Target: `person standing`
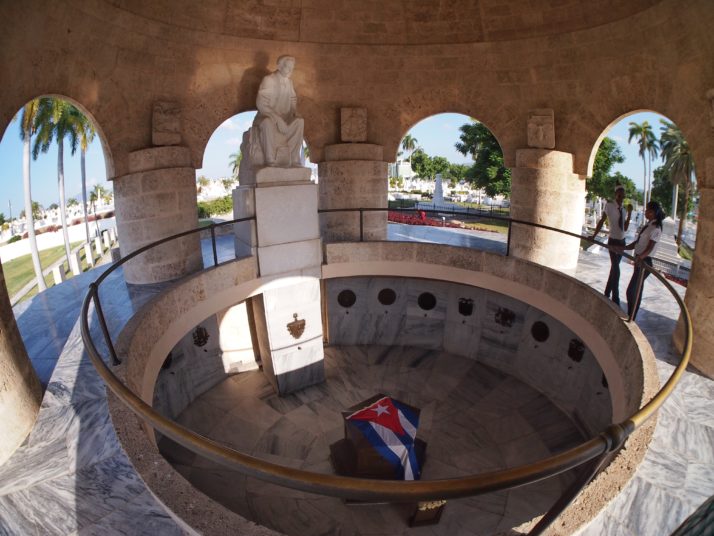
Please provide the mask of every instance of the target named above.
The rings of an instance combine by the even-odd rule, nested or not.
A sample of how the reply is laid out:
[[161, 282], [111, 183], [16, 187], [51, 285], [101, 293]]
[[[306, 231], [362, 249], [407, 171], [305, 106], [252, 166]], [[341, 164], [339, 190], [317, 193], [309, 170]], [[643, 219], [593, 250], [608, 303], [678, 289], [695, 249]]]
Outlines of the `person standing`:
[[[625, 246], [625, 234], [629, 227], [633, 207], [629, 203], [626, 208], [623, 205], [625, 194], [625, 190], [623, 185], [617, 184], [615, 188], [614, 200], [606, 203], [602, 216], [598, 222], [592, 237], [594, 239], [600, 231], [606, 218], [608, 221], [609, 233], [607, 245], [621, 248]], [[610, 270], [604, 294], [607, 298], [611, 298], [613, 302], [619, 305], [619, 286], [621, 254], [617, 254], [611, 250], [609, 252], [611, 264]]]
[[645, 214], [646, 222], [639, 232], [636, 240], [630, 244], [626, 245], [623, 249], [634, 249], [635, 266], [632, 277], [626, 291], [628, 307], [628, 315], [634, 320], [640, 306], [644, 285], [644, 280], [649, 276], [650, 272], [645, 270], [642, 289], [638, 292], [638, 282], [644, 263], [652, 267], [652, 257], [662, 234], [662, 222], [665, 216], [659, 204], [651, 200], [646, 206]]

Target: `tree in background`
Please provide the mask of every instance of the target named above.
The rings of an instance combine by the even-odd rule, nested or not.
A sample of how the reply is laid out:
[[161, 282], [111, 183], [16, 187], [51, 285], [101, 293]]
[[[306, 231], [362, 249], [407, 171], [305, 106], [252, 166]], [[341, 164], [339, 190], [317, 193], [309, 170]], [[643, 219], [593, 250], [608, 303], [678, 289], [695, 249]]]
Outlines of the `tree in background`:
[[95, 218], [96, 236], [99, 236], [100, 234], [96, 209], [98, 201], [102, 201], [106, 202], [110, 197], [108, 190], [101, 185], [97, 184], [92, 189], [89, 196], [89, 200], [91, 208]]
[[420, 177], [425, 179], [434, 180], [437, 174], [442, 174], [442, 177], [449, 170], [450, 164], [446, 158], [438, 156], [432, 158], [421, 149], [417, 149], [410, 155], [411, 165], [415, 173]]
[[457, 184], [462, 181], [466, 179], [469, 168], [469, 166], [465, 164], [455, 164], [451, 163], [447, 172], [447, 176]]
[[460, 141], [455, 144], [455, 148], [463, 155], [471, 155], [474, 161], [473, 165], [467, 173], [467, 179], [478, 188], [484, 188], [488, 196], [503, 195], [509, 197], [511, 189], [511, 171], [504, 166], [502, 151], [495, 137], [486, 126], [472, 118], [470, 123], [465, 124], [460, 127]]
[[243, 156], [241, 151], [239, 149], [238, 151], [229, 155], [229, 164], [231, 167], [232, 175], [233, 179], [237, 179], [239, 171], [240, 164]]
[[409, 161], [411, 167], [412, 161], [412, 157], [418, 146], [418, 140], [409, 134], [408, 134], [402, 139], [401, 146], [403, 150], [409, 152]]
[[[651, 160], [658, 155], [658, 142], [650, 124], [646, 120], [641, 124], [634, 122], [630, 122], [628, 143], [636, 139], [639, 146], [639, 156], [643, 159], [644, 171], [644, 203], [649, 202], [650, 198], [651, 183], [650, 178], [652, 172], [651, 167]], [[648, 163], [649, 165], [649, 174], [648, 171]]]
[[684, 192], [684, 201], [681, 207], [680, 220], [676, 240], [677, 245], [680, 246], [690, 197], [694, 171], [694, 161], [688, 144], [679, 128], [671, 122], [664, 120], [660, 120], [662, 125], [660, 143], [661, 153], [664, 160], [664, 169], [671, 183], [675, 185], [675, 191], [679, 185], [683, 186]]
[[46, 153], [54, 139], [58, 146], [58, 162], [57, 167], [60, 216], [62, 226], [66, 258], [69, 266], [71, 251], [67, 226], [64, 171], [64, 140], [68, 137], [71, 154], [75, 154], [79, 141], [76, 122], [76, 116], [80, 112], [68, 102], [56, 98], [42, 97], [40, 101], [39, 109], [36, 119], [37, 136], [33, 149], [33, 158], [37, 159], [40, 152]]
[[70, 198], [67, 202], [67, 207], [73, 207], [79, 205], [79, 202], [74, 198]]
[[[42, 219], [44, 209], [40, 203], [33, 200], [31, 204], [32, 208], [32, 218], [37, 220]], [[26, 213], [25, 209], [22, 209], [19, 216], [22, 219], [26, 217]], [[28, 235], [29, 237], [29, 232]]]
[[32, 137], [36, 132], [36, 119], [39, 108], [40, 99], [33, 99], [24, 106], [15, 119], [19, 117], [20, 137], [23, 142], [23, 183], [25, 212], [30, 215], [27, 218], [27, 228], [32, 261], [39, 292], [46, 290], [46, 285], [42, 271], [39, 255], [34, 227], [33, 210], [33, 206], [31, 194], [30, 151]]
[[594, 163], [592, 176], [586, 179], [586, 183], [587, 197], [589, 201], [599, 197], [600, 198], [611, 199], [614, 193], [615, 182], [610, 174], [613, 168], [616, 163], [623, 163], [625, 160], [624, 156], [616, 141], [606, 136], [602, 141], [596, 154]]
[[[86, 168], [85, 157], [88, 147], [93, 141], [96, 135], [96, 131], [91, 121], [75, 107], [73, 106], [70, 112], [73, 125], [78, 137], [81, 157], [80, 162], [81, 178], [82, 200], [82, 204], [85, 227], [86, 240], [89, 244], [90, 237], [87, 207], [88, 203], [86, 181]], [[70, 199], [68, 205], [74, 199]]]
[[53, 203], [49, 205], [48, 210], [54, 210], [58, 208], [59, 208], [57, 203]]
[[6, 223], [6, 219], [4, 213], [0, 212], [0, 227], [1, 227]]
[[[652, 195], [651, 199], [658, 202], [666, 213], [671, 213], [673, 207], [672, 203], [675, 187], [670, 180], [664, 166], [660, 166], [653, 171]], [[684, 190], [679, 190], [677, 196], [677, 204], [680, 208], [684, 203]], [[687, 207], [687, 212], [693, 210], [694, 204], [690, 197]]]
[[613, 199], [615, 186], [619, 184], [623, 185], [625, 189], [625, 200], [641, 202], [642, 198], [633, 181], [619, 172], [611, 173], [615, 164], [624, 162], [625, 158], [617, 142], [609, 137], [604, 137], [596, 154], [592, 176], [586, 180], [587, 199], [592, 201], [598, 198]]

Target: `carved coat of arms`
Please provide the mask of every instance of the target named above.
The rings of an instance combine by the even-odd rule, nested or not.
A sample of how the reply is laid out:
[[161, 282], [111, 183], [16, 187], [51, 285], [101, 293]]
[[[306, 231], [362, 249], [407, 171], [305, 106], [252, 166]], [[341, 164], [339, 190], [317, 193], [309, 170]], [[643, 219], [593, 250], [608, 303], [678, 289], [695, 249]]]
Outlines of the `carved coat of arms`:
[[293, 316], [294, 320], [291, 322], [287, 323], [287, 328], [290, 334], [296, 339], [300, 338], [304, 332], [306, 323], [305, 319], [298, 320], [298, 314], [294, 312]]

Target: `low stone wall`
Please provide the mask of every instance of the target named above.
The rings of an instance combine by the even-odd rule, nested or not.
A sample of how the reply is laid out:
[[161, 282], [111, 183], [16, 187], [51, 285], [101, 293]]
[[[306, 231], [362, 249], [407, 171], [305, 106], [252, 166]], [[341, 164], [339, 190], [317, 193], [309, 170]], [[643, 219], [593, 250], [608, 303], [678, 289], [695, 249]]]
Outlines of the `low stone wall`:
[[[431, 244], [375, 242], [328, 244], [325, 248], [324, 280], [351, 277], [400, 277], [436, 280], [450, 288], [475, 287], [506, 296], [536, 308], [564, 326], [582, 341], [604, 372], [612, 398], [614, 421], [624, 420], [655, 393], [658, 386], [652, 351], [636, 325], [627, 323], [609, 303], [588, 287], [567, 276], [526, 261], [484, 252]], [[117, 346], [124, 360], [119, 372], [129, 387], [150, 404], [158, 372], [169, 350], [200, 321], [217, 312], [262, 292], [264, 288], [280, 283], [279, 278], [258, 278], [255, 259], [250, 257], [203, 271], [179, 281], [147, 304], [127, 325]], [[153, 434], [143, 435], [135, 425], [136, 419], [121, 405], [112, 400], [112, 415], [125, 447], [143, 478], [174, 515], [204, 533], [221, 533], [231, 527], [246, 529], [246, 521], [195, 491], [159, 454], [152, 442]], [[644, 456], [654, 427], [654, 418], [632, 436], [606, 469], [589, 485], [549, 531], [553, 534], [570, 534], [595, 516], [622, 488]], [[253, 524], [245, 534], [275, 534]], [[215, 514], [220, 523], [206, 522]]]
[[[325, 249], [325, 263], [322, 274], [325, 279], [381, 276], [448, 281], [495, 292], [533, 306], [564, 325], [581, 339], [597, 361], [607, 379], [613, 407], [613, 422], [622, 422], [653, 397], [659, 387], [654, 355], [648, 342], [635, 323], [627, 323], [621, 311], [587, 285], [561, 273], [515, 257], [505, 257], [487, 252], [427, 243], [362, 242], [326, 244]], [[623, 489], [644, 457], [657, 420], [652, 418], [629, 437], [623, 448], [611, 459], [609, 464], [577, 497], [545, 534], [554, 535], [571, 534], [591, 520]], [[367, 296], [380, 290], [373, 285]]]
[[[566, 325], [532, 305], [491, 290], [449, 282], [418, 278], [386, 277], [352, 277], [327, 280], [325, 298], [329, 330], [328, 343], [340, 345], [382, 345], [415, 346], [439, 350], [475, 360], [515, 377], [541, 392], [566, 413], [586, 437], [594, 437], [612, 423], [612, 408], [609, 384], [596, 358], [583, 340]], [[618, 399], [624, 399], [623, 393], [618, 393]]]

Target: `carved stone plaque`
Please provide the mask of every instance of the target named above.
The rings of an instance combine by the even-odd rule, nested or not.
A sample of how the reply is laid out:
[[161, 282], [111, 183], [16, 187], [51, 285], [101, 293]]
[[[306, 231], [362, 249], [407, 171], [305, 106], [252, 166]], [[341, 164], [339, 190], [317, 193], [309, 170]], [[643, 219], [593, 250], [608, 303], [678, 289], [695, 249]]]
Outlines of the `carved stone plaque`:
[[294, 312], [293, 316], [294, 320], [287, 324], [287, 328], [290, 334], [296, 339], [300, 338], [304, 332], [306, 323], [305, 319], [298, 320], [298, 314]]
[[341, 142], [367, 142], [367, 112], [366, 108], [351, 108], [343, 107], [341, 110]]
[[529, 147], [536, 148], [546, 148], [551, 149], [555, 148], [554, 113], [552, 109], [537, 109], [529, 113], [527, 128], [527, 142]]
[[154, 103], [152, 118], [152, 144], [155, 146], [179, 145], [181, 142], [180, 105], [175, 102], [158, 101]]

